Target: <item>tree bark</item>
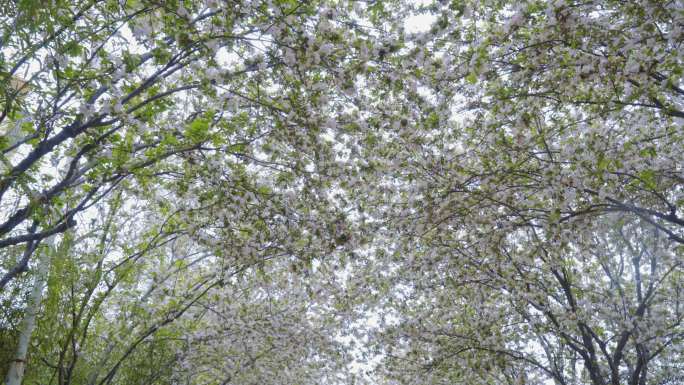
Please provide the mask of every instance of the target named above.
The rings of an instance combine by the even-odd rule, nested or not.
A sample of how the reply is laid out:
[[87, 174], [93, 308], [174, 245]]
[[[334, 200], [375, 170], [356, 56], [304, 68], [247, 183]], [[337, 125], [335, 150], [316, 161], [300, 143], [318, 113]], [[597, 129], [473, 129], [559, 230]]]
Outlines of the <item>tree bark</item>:
[[50, 259], [53, 252], [54, 240], [54, 235], [47, 240], [48, 251], [40, 258], [34, 281], [33, 287], [29, 297], [27, 306], [24, 317], [21, 324], [19, 340], [15, 354], [8, 371], [5, 383], [7, 385], [21, 385], [26, 367], [28, 349], [31, 337], [36, 325], [36, 318], [39, 311], [44, 289], [47, 281], [47, 274], [49, 273]]

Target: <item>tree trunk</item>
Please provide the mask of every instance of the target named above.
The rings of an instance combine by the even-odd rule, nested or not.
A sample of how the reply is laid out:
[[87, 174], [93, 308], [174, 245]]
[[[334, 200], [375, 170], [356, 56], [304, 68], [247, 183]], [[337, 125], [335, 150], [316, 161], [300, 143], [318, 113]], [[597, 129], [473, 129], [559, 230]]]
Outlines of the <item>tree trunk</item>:
[[26, 366], [27, 354], [31, 336], [36, 326], [36, 317], [40, 309], [40, 304], [42, 299], [50, 264], [50, 257], [53, 253], [54, 239], [52, 235], [47, 241], [48, 250], [39, 261], [32, 290], [29, 297], [27, 306], [24, 317], [21, 324], [19, 340], [15, 354], [6, 377], [5, 385], [20, 385], [23, 379]]

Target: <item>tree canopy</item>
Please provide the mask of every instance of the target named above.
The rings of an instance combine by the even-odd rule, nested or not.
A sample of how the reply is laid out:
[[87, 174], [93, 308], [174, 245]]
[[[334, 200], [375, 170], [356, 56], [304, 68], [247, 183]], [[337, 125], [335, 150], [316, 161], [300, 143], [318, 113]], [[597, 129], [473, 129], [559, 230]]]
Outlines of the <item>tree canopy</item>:
[[107, 0], [51, 1], [17, 0], [0, 6], [0, 371], [7, 385], [30, 384], [503, 384], [684, 385], [684, 133], [684, 8], [679, 1], [487, 1]]

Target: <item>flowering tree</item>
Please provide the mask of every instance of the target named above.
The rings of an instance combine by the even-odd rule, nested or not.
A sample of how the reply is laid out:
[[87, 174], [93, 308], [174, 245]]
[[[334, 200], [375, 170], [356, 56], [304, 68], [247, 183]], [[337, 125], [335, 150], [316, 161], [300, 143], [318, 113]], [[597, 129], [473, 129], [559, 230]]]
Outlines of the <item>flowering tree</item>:
[[392, 224], [390, 231], [402, 230], [406, 237], [385, 264], [375, 275], [392, 286], [379, 286], [383, 312], [395, 314], [377, 340], [385, 353], [390, 377], [409, 383], [427, 378], [436, 383], [505, 383], [612, 384], [681, 383], [682, 293], [681, 146], [682, 102], [681, 10], [675, 3], [551, 2], [433, 4], [423, 10], [436, 16], [431, 31], [410, 35], [399, 63], [403, 71], [392, 80], [414, 88], [395, 92], [385, 106], [400, 105], [389, 118], [396, 122], [383, 138], [385, 149], [394, 159], [384, 165], [386, 189], [378, 191], [377, 201]]
[[[2, 81], [0, 207], [0, 287], [5, 304], [17, 310], [2, 322], [22, 337], [15, 354], [10, 354], [8, 384], [20, 384], [29, 356], [42, 359], [29, 361], [30, 380], [99, 383], [125, 382], [145, 356], [140, 352], [144, 346], [167, 346], [159, 361], [149, 364], [155, 370], [172, 368], [178, 357], [167, 352], [175, 345], [156, 335], [171, 327], [212, 290], [226, 285], [231, 276], [276, 258], [286, 258], [297, 272], [312, 264], [312, 258], [330, 255], [352, 239], [344, 212], [331, 191], [335, 177], [348, 170], [343, 159], [335, 157], [336, 135], [352, 122], [354, 111], [346, 109], [369, 56], [368, 31], [361, 23], [360, 9], [332, 2], [260, 1], [253, 2], [187, 1], [110, 1], [44, 2], [24, 1], [11, 4], [2, 10], [0, 73]], [[170, 244], [187, 243], [185, 256], [175, 258]], [[156, 298], [149, 313], [138, 310], [151, 298]], [[127, 334], [118, 343], [110, 343], [116, 334]], [[171, 290], [168, 282], [184, 283]], [[100, 224], [110, 212], [115, 216]]]
[[[334, 68], [358, 49], [348, 50], [347, 45], [358, 44], [365, 32], [336, 9], [320, 4], [254, 2], [229, 6], [215, 2], [143, 2], [122, 6], [116, 2], [82, 2], [41, 7], [39, 2], [21, 2], [8, 9], [4, 25], [2, 66], [5, 96], [1, 118], [6, 133], [3, 143], [4, 175], [0, 187], [3, 209], [0, 246], [4, 251], [19, 245], [32, 247], [47, 236], [60, 233], [76, 224], [75, 217], [125, 181], [135, 180], [143, 189], [149, 188], [152, 178], [180, 173], [183, 166], [178, 162], [159, 163], [170, 159], [197, 163], [213, 157], [213, 162], [230, 159], [237, 169], [251, 163], [263, 166], [283, 164], [291, 169], [303, 171], [320, 159], [319, 169], [334, 161], [330, 145], [321, 139], [325, 126], [336, 127], [334, 106], [342, 101], [332, 96], [353, 90], [356, 66]], [[3, 286], [25, 268], [29, 257], [9, 269], [2, 278]], [[36, 25], [48, 26], [45, 34], [37, 30]]]
[[[368, 377], [378, 383], [678, 384], [682, 382], [682, 259], [684, 223], [682, 216], [682, 49], [684, 16], [678, 2], [414, 1], [86, 1], [71, 2], [15, 2], [2, 10], [1, 51], [0, 298], [7, 309], [0, 317], [0, 338], [12, 340], [8, 384], [18, 384], [28, 361], [27, 381], [69, 383], [346, 383], [360, 380], [344, 374], [353, 355], [380, 363]], [[428, 30], [416, 32], [410, 21], [421, 14], [435, 20]]]

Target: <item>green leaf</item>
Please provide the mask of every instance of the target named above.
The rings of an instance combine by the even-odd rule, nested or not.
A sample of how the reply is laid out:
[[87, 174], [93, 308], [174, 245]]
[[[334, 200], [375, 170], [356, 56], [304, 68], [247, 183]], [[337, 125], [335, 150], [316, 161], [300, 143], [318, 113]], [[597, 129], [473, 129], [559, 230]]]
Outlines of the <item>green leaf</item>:
[[190, 123], [185, 133], [186, 137], [195, 142], [201, 142], [207, 139], [210, 125], [210, 121], [205, 118], [198, 118]]
[[470, 72], [465, 78], [468, 83], [472, 84], [476, 84], [478, 79], [476, 74], [472, 72]]
[[655, 190], [657, 186], [656, 179], [656, 175], [654, 171], [652, 170], [644, 170], [639, 173], [639, 177], [647, 188], [653, 190]]

